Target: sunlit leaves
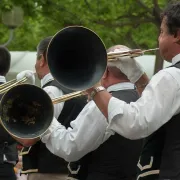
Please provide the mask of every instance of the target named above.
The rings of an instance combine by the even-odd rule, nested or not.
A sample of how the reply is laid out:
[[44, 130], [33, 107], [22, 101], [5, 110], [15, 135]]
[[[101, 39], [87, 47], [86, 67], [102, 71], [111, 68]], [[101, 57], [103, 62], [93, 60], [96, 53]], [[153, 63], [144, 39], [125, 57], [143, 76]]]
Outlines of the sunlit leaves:
[[[8, 10], [14, 5], [20, 5], [24, 10], [25, 17], [23, 25], [15, 30], [15, 36], [13, 42], [8, 47], [12, 50], [35, 50], [37, 43], [44, 37], [54, 34], [65, 26], [74, 25], [83, 25], [95, 31], [102, 39], [107, 47], [117, 44], [124, 44], [129, 46], [132, 48], [151, 48], [155, 47], [157, 42], [159, 21], [154, 14], [155, 5], [152, 0], [82, 0], [1, 0], [0, 8], [1, 12], [5, 9]], [[8, 38], [8, 29], [1, 24], [0, 33], [0, 43], [5, 42]], [[161, 10], [169, 0], [158, 0], [158, 14]]]

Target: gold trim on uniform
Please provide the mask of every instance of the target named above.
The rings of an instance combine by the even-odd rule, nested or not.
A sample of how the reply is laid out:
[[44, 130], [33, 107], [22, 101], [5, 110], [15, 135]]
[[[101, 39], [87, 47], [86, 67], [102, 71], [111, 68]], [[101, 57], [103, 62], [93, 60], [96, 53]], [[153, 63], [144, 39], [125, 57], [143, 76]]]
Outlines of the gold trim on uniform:
[[143, 173], [138, 176], [136, 180], [140, 180], [138, 179], [144, 177], [151, 175], [159, 174], [160, 171], [158, 170], [154, 170], [150, 171]]
[[143, 170], [152, 168], [153, 162], [153, 156], [151, 156], [150, 163], [147, 165], [143, 166], [140, 164], [140, 160], [139, 160], [137, 165], [140, 170], [143, 171]]
[[23, 171], [22, 169], [21, 173], [23, 174], [28, 173], [38, 172], [38, 169], [28, 169], [30, 170], [27, 170]]
[[27, 151], [22, 151], [26, 148], [24, 146], [19, 154], [21, 156], [28, 154], [29, 154], [29, 152], [32, 146], [30, 146]]

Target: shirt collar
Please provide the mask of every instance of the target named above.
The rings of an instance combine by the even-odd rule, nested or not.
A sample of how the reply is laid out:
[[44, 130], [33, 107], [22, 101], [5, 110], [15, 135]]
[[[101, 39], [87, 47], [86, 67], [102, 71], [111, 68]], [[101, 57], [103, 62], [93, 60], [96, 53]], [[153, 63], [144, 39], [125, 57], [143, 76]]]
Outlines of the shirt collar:
[[177, 54], [176, 56], [172, 58], [172, 63], [173, 65], [180, 61], [180, 54]]
[[108, 87], [107, 90], [108, 92], [113, 91], [125, 90], [130, 89], [135, 89], [135, 88], [134, 84], [133, 84], [129, 82], [121, 82], [123, 83], [118, 83]]
[[42, 87], [49, 82], [55, 79], [53, 77], [49, 72], [48, 74], [44, 76], [41, 80], [41, 87]]
[[4, 76], [0, 76], [0, 83], [5, 83], [6, 82], [6, 78]]

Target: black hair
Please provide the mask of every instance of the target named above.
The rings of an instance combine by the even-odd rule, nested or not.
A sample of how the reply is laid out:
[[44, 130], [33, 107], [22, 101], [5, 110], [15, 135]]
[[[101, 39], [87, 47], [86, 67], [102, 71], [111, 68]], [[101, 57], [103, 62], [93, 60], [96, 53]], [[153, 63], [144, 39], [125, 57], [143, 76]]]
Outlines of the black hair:
[[52, 38], [52, 36], [48, 36], [50, 37], [46, 37], [45, 39], [41, 40], [37, 47], [37, 54], [38, 60], [40, 57], [40, 55], [43, 55], [45, 60], [46, 60], [46, 52], [49, 44]]
[[170, 35], [171, 34], [175, 36], [175, 37], [177, 36], [177, 32], [180, 28], [180, 2], [176, 2], [172, 1], [165, 9], [161, 14], [161, 20], [163, 20], [163, 18], [166, 18], [166, 24]]
[[4, 47], [1, 47], [0, 45], [0, 75], [5, 76], [7, 76], [5, 75], [9, 72], [11, 61], [11, 55], [8, 49]]

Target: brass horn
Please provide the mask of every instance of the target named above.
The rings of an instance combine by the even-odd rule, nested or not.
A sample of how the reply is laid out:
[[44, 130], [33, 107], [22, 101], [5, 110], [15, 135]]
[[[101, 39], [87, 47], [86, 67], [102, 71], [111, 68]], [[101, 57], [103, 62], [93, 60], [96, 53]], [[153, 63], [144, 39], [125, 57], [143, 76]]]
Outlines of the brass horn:
[[131, 57], [142, 55], [145, 51], [138, 50], [134, 51], [129, 51], [121, 53], [113, 53], [107, 55], [105, 46], [97, 34], [87, 28], [79, 26], [71, 26], [63, 29], [54, 35], [48, 47], [47, 53], [47, 57], [49, 68], [53, 76], [60, 84], [63, 87], [70, 90], [77, 91], [51, 100], [44, 90], [33, 85], [25, 84], [13, 87], [3, 95], [0, 105], [1, 117], [1, 123], [10, 134], [21, 139], [33, 139], [38, 137], [48, 129], [53, 119], [53, 104], [59, 103], [85, 94], [84, 89], [90, 88], [100, 80], [104, 73], [107, 65], [107, 61], [113, 61], [119, 57], [130, 55]]
[[47, 50], [47, 58], [50, 71], [53, 76], [59, 83], [59, 84], [68, 89], [77, 91], [89, 88], [91, 87], [99, 81], [103, 75], [105, 71], [107, 63], [107, 56], [106, 49], [104, 45], [102, 40], [100, 39], [98, 35], [91, 30], [87, 28], [79, 26], [73, 26], [71, 27], [67, 27], [55, 34], [51, 41]]
[[5, 93], [13, 87], [17, 86], [18, 85], [22, 84], [28, 80], [29, 79], [25, 77], [23, 78], [22, 79], [18, 81], [15, 79], [12, 80], [7, 82], [0, 85], [0, 94], [4, 94]]
[[4, 94], [1, 100], [0, 106], [1, 118], [1, 123], [8, 133], [16, 137], [23, 139], [32, 139], [38, 137], [46, 131], [50, 125], [53, 117], [53, 107], [52, 102], [50, 98], [45, 91], [44, 91], [40, 88], [36, 86], [28, 84], [20, 84], [22, 85], [15, 86], [11, 88], [8, 92]]
[[[52, 39], [49, 45], [47, 52], [48, 65], [52, 74], [59, 83], [64, 87], [68, 89], [75, 90], [81, 90], [86, 89], [91, 87], [100, 80], [102, 76], [105, 71], [107, 63], [107, 56], [106, 49], [103, 43], [99, 37], [92, 31], [86, 28], [78, 26], [74, 26], [63, 29], [56, 34]], [[59, 102], [56, 98], [52, 103], [52, 101], [45, 91], [40, 88], [33, 85], [25, 84], [21, 84], [21, 85], [13, 87], [7, 92], [3, 96], [0, 104], [1, 118], [1, 123], [8, 133], [12, 135], [17, 138], [24, 139], [33, 139], [38, 137], [46, 131], [50, 125], [53, 118], [53, 103], [57, 103]], [[76, 95], [79, 92], [75, 92]]]

